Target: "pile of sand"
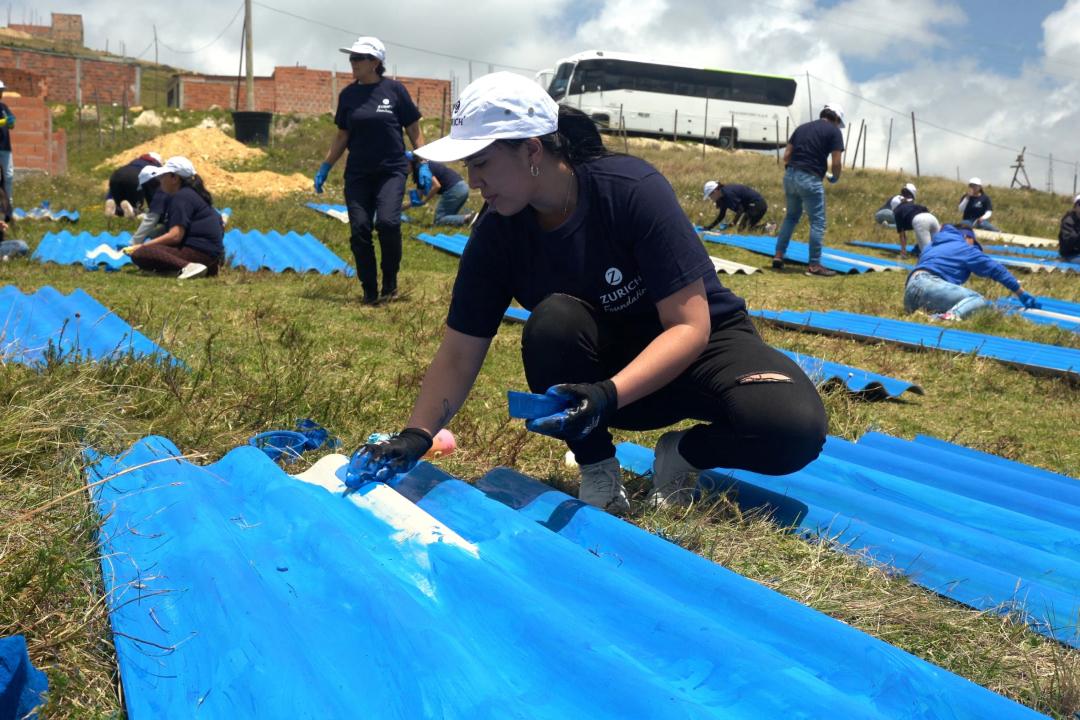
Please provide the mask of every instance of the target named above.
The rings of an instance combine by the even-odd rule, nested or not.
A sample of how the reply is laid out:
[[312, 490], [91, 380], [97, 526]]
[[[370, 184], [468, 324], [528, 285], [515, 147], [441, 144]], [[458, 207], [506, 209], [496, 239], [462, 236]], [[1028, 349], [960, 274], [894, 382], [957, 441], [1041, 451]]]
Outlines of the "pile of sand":
[[221, 165], [257, 159], [266, 156], [263, 151], [240, 143], [217, 128], [196, 127], [166, 134], [117, 154], [103, 162], [98, 168], [119, 167], [148, 152], [157, 152], [165, 158], [175, 155], [183, 155], [190, 159], [211, 193], [233, 193], [271, 197], [286, 193], [311, 190], [312, 180], [307, 176], [297, 173], [285, 175], [268, 171], [236, 172], [223, 169]]

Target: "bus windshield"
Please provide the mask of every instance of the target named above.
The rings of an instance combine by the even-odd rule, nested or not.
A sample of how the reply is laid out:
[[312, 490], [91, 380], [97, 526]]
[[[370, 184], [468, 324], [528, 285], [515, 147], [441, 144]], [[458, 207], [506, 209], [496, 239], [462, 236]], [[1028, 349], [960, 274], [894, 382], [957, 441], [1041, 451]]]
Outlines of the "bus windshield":
[[548, 92], [555, 101], [559, 101], [566, 95], [568, 88], [570, 79], [575, 67], [575, 63], [570, 62], [559, 65], [548, 89]]

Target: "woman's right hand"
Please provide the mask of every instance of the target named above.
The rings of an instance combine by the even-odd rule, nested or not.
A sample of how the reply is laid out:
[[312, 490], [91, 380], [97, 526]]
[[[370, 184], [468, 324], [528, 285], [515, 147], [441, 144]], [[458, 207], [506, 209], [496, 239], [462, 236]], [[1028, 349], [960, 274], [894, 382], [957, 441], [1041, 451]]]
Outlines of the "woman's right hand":
[[320, 166], [314, 177], [314, 189], [316, 193], [321, 194], [323, 191], [323, 187], [333, 166], [329, 163], [323, 162]]

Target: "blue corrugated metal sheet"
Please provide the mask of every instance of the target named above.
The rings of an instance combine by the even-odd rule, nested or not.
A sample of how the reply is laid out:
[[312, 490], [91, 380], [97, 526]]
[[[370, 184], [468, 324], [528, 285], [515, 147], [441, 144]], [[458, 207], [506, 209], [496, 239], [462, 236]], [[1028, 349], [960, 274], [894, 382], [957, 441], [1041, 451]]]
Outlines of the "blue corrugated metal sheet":
[[1038, 373], [1063, 375], [1080, 380], [1080, 350], [1066, 348], [931, 325], [837, 311], [807, 312], [760, 310], [750, 314], [789, 328], [870, 340], [884, 340], [912, 347], [930, 348], [988, 357]]
[[[943, 442], [913, 442], [869, 432], [857, 444], [830, 436], [820, 457], [800, 472], [775, 478], [741, 470], [720, 469], [702, 474], [701, 485], [707, 489], [734, 490], [743, 509], [772, 507], [779, 521], [813, 535], [835, 537], [852, 551], [901, 571], [922, 586], [978, 609], [1018, 611], [1039, 632], [1080, 648], [1080, 484], [1075, 480], [1014, 463], [1007, 467]], [[650, 471], [654, 452], [630, 443], [618, 445], [617, 454], [624, 466], [640, 474]]]
[[279, 273], [288, 270], [299, 272], [315, 271], [321, 274], [339, 272], [349, 277], [356, 275], [354, 269], [309, 233], [300, 234], [290, 231], [284, 234], [274, 231], [267, 232], [230, 230], [224, 236], [225, 251], [231, 267], [252, 270], [269, 269]]
[[839, 382], [855, 393], [862, 393], [872, 397], [877, 396], [897, 397], [908, 391], [921, 395], [925, 393], [919, 385], [898, 379], [870, 372], [850, 366], [782, 349], [775, 348], [780, 352], [795, 360], [809, 377], [817, 384]]
[[21, 635], [0, 638], [0, 718], [15, 720], [35, 720], [39, 717], [35, 709], [44, 704], [43, 694], [48, 691], [48, 681], [45, 674], [33, 666], [28, 654], [25, 638]]
[[305, 206], [309, 208], [345, 223], [348, 223], [348, 217], [346, 205], [328, 204], [308, 202]]
[[78, 222], [80, 215], [79, 211], [59, 210], [54, 210], [49, 207], [48, 203], [43, 203], [41, 206], [27, 210], [20, 208], [14, 208], [12, 215], [17, 220], [50, 220], [54, 221], [65, 220], [72, 222]]
[[[994, 259], [1006, 267], [1034, 272], [1044, 271], [1051, 272], [1055, 270], [1063, 272], [1080, 272], [1080, 264], [1074, 263], [1059, 262], [1033, 257], [1020, 258], [1003, 255], [995, 255]], [[881, 243], [861, 241], [848, 241], [850, 245], [899, 253], [901, 245], [894, 243]]]
[[[386, 485], [371, 484], [343, 497], [344, 455], [328, 456], [298, 478], [287, 476], [257, 449], [242, 446], [205, 469], [175, 458], [179, 451], [164, 438], [149, 437], [120, 457], [102, 459], [88, 474], [91, 482], [128, 470], [93, 489], [104, 520], [102, 562], [129, 718], [230, 717], [526, 718], [993, 717], [1037, 717], [1036, 713], [783, 598], [674, 548], [665, 551], [682, 562], [649, 575], [649, 556], [614, 562], [423, 463], [398, 485], [416, 504]], [[664, 553], [643, 541], [626, 552]]]
[[[289, 269], [298, 272], [314, 271], [324, 274], [339, 272], [351, 277], [356, 273], [349, 265], [310, 234], [246, 231], [234, 230], [225, 233], [224, 242], [227, 258], [231, 267], [252, 270], [269, 269], [279, 273]], [[103, 267], [108, 270], [117, 270], [132, 263], [119, 249], [130, 244], [132, 234], [124, 232], [115, 235], [107, 233], [93, 234], [84, 232], [76, 235], [66, 231], [45, 234], [32, 257], [42, 262], [55, 262], [61, 264], [81, 264], [91, 270]]]
[[143, 357], [152, 356], [169, 357], [166, 352], [81, 289], [76, 289], [66, 296], [47, 285], [30, 295], [25, 295], [15, 286], [4, 286], [0, 291], [0, 362], [16, 362], [29, 365], [37, 365], [52, 359], [76, 360], [80, 359], [97, 360], [116, 359], [126, 356]]
[[[853, 253], [826, 247], [821, 255], [821, 265], [841, 273], [861, 273], [873, 271], [898, 271], [910, 269], [910, 266], [890, 260]], [[706, 232], [701, 237], [710, 242], [729, 245], [772, 257], [775, 251], [776, 238], [765, 236], [744, 236], [712, 233]], [[809, 263], [809, 247], [807, 243], [791, 240], [785, 257], [787, 261], [805, 264]]]
[[1008, 254], [1039, 258], [1051, 260], [1060, 259], [1060, 254], [1056, 251], [1037, 248], [1031, 248], [1014, 245], [989, 245], [980, 243], [984, 251], [995, 254]]
[[1052, 325], [1075, 332], [1080, 332], [1080, 304], [1063, 301], [1044, 296], [1037, 297], [1042, 307], [1035, 309], [1027, 309], [1014, 295], [996, 301], [997, 306], [1007, 313], [1020, 315], [1031, 322]]
[[450, 235], [442, 234], [418, 233], [417, 238], [425, 243], [454, 255], [460, 257], [463, 252], [468, 240], [468, 236], [460, 234]]

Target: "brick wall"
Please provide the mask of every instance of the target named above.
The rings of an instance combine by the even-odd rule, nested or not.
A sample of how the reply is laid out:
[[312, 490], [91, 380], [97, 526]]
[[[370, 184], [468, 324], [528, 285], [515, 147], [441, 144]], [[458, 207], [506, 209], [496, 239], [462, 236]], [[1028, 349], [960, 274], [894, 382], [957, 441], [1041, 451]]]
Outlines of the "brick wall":
[[3, 99], [16, 117], [15, 127], [11, 132], [11, 138], [14, 164], [17, 169], [31, 169], [56, 174], [63, 174], [67, 171], [66, 137], [63, 131], [53, 131], [51, 113], [44, 100], [39, 97], [18, 97]]
[[17, 93], [21, 96], [32, 97], [45, 96], [47, 87], [47, 80], [41, 76], [26, 71], [0, 65], [0, 80], [4, 83], [6, 91]]
[[128, 105], [139, 105], [140, 67], [135, 63], [78, 57], [61, 53], [0, 46], [0, 66], [23, 70], [42, 77], [46, 83], [45, 99], [49, 102], [74, 103], [78, 101], [80, 88], [82, 104], [91, 104], [97, 101], [104, 103], [122, 103], [126, 97]]
[[84, 33], [82, 16], [78, 14], [52, 13], [50, 26], [26, 24], [8, 24], [9, 29], [23, 32], [32, 36], [79, 47], [83, 47], [84, 41]]
[[[335, 112], [339, 92], [353, 80], [351, 73], [316, 70], [296, 65], [296, 67], [276, 67], [273, 76], [255, 78], [255, 110], [281, 113], [316, 114]], [[205, 110], [214, 105], [232, 109], [236, 86], [236, 77], [199, 75], [179, 75], [174, 77], [174, 83], [181, 86], [180, 108], [192, 110]], [[405, 86], [425, 117], [439, 118], [445, 89], [448, 106], [451, 102], [449, 81], [419, 78], [397, 77]], [[239, 109], [246, 109], [246, 85], [241, 79]]]

